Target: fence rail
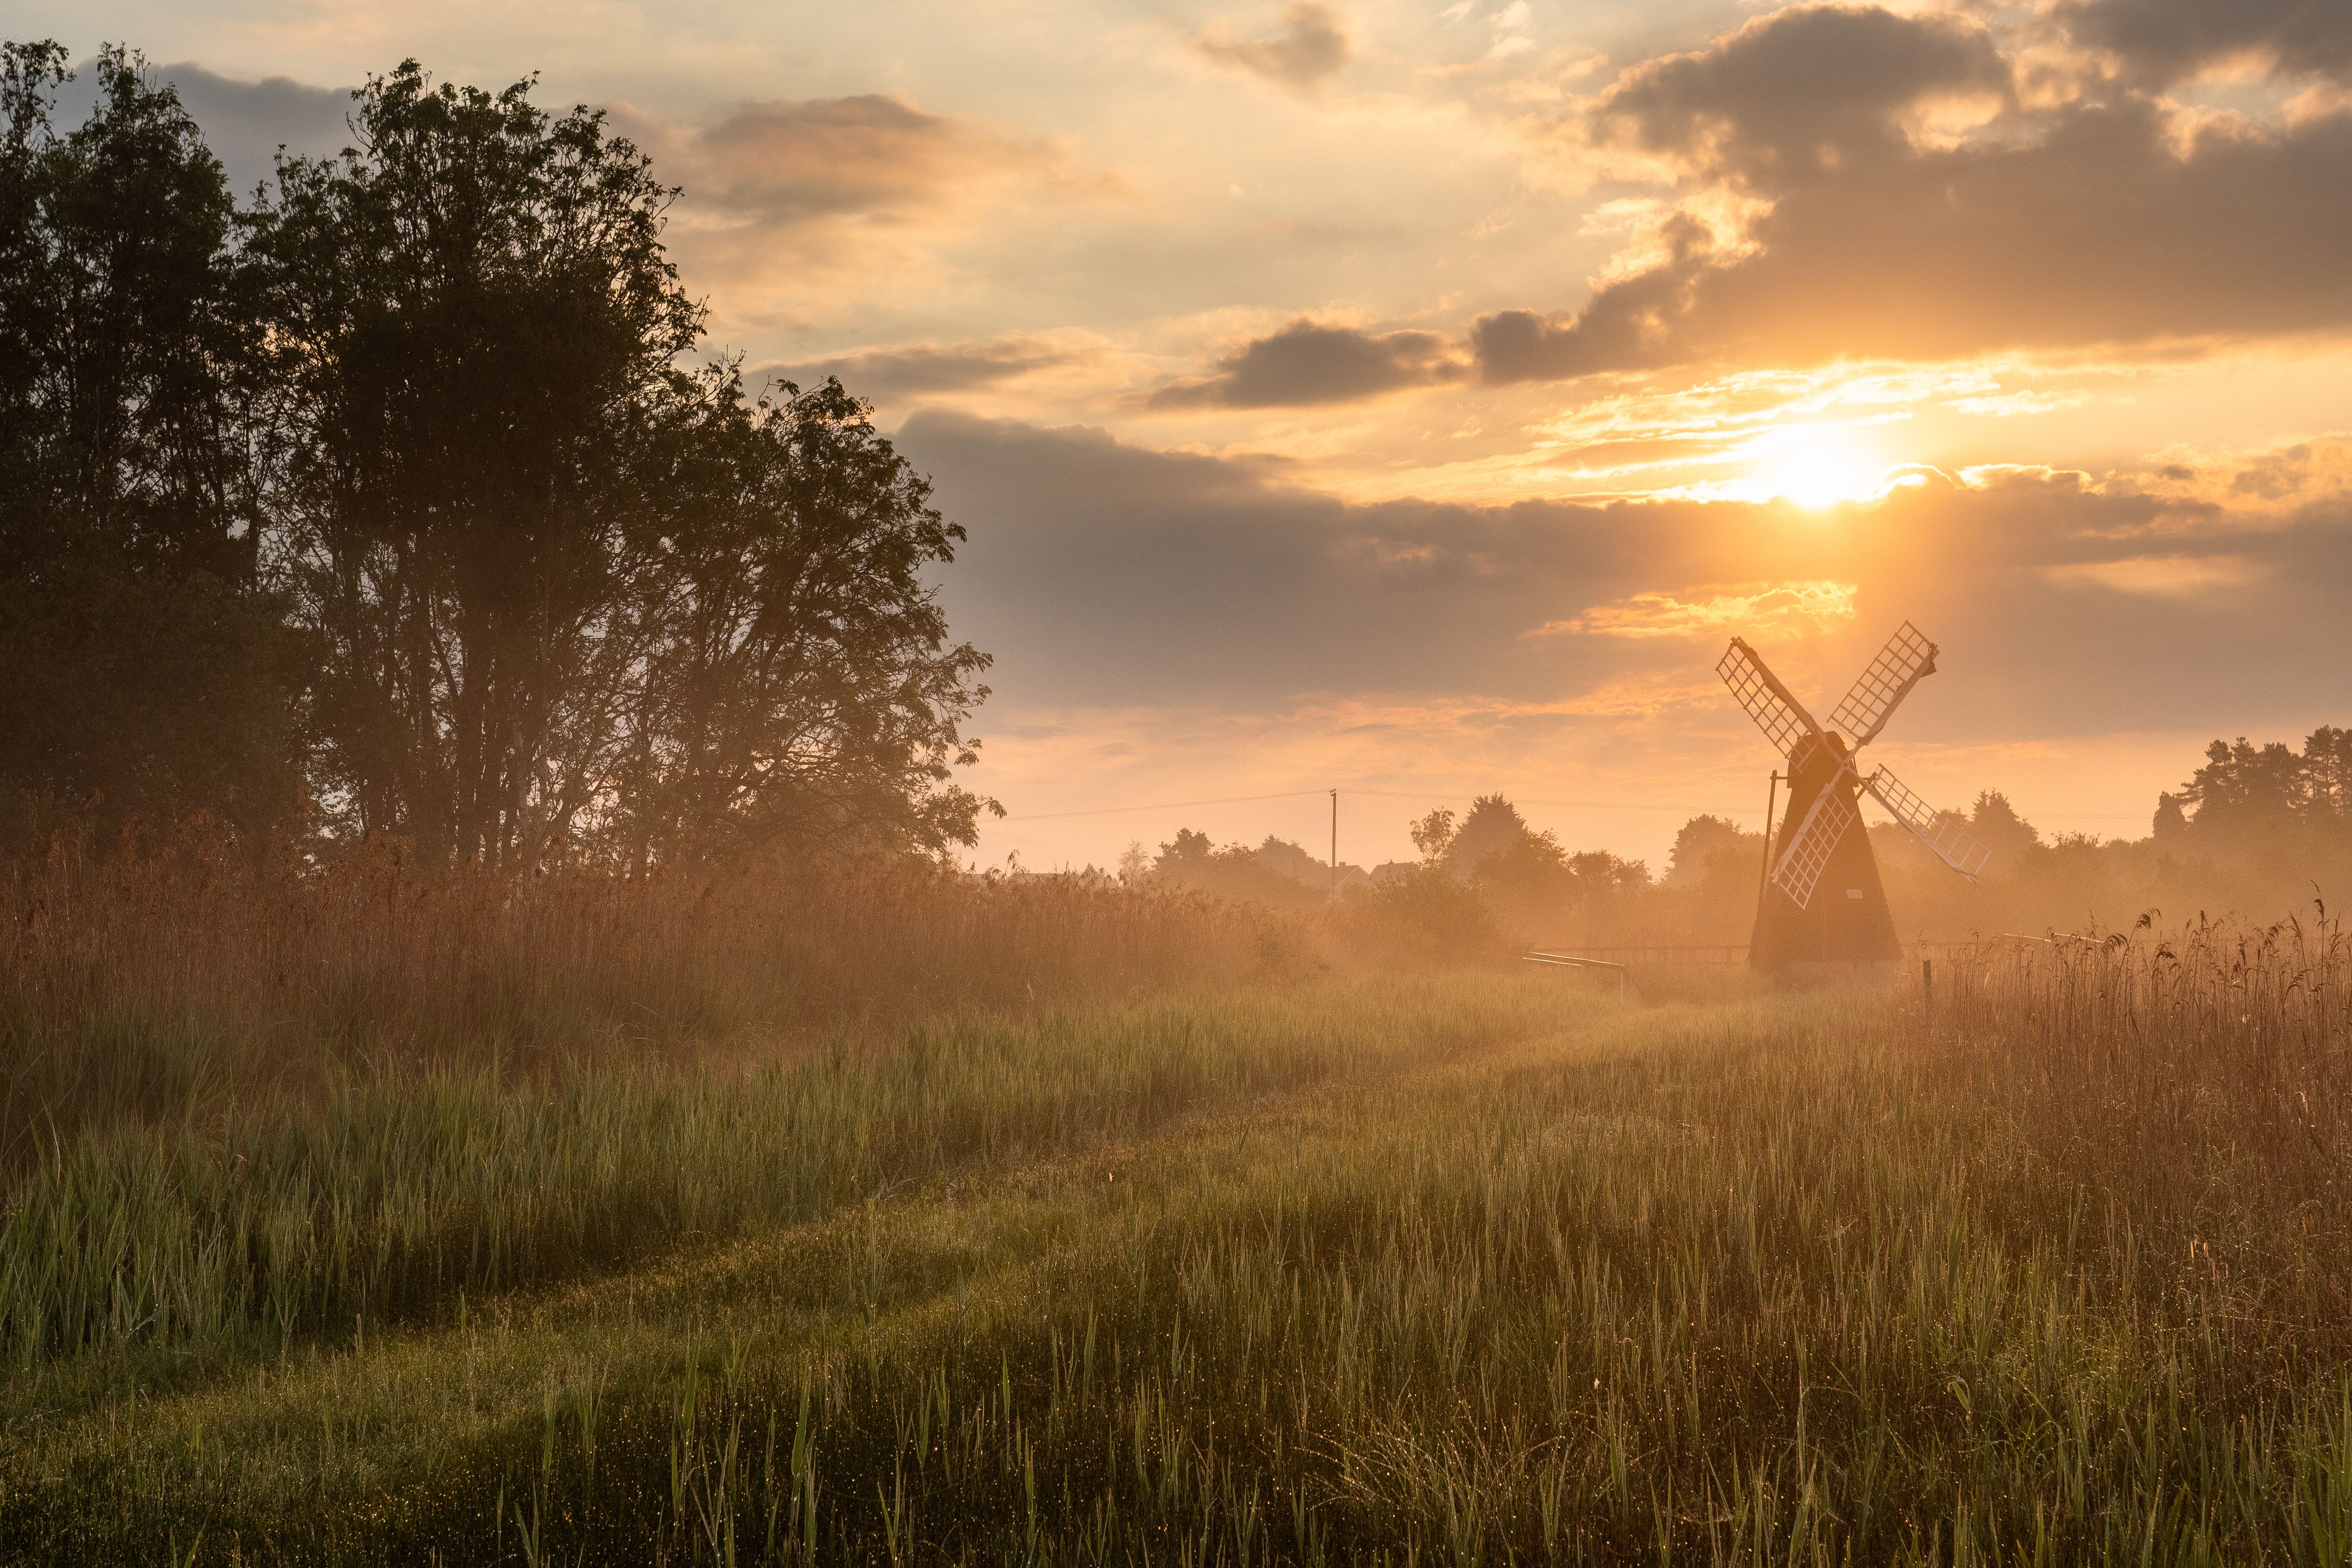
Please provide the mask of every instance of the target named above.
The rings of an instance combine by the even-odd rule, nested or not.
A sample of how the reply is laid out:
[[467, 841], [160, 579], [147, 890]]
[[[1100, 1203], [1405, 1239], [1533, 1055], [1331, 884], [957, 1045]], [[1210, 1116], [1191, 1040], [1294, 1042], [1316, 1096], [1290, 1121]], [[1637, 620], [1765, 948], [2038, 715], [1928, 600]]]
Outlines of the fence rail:
[[[1573, 959], [1616, 965], [1736, 964], [1747, 963], [1749, 944], [1648, 944], [1601, 946], [1580, 946], [1552, 944], [1531, 949], [1529, 952], [1555, 959]], [[1924, 959], [1942, 961], [1958, 958], [2000, 939], [1982, 941], [1903, 942], [1901, 954], [1907, 964]], [[2010, 941], [2047, 939], [2006, 938]]]

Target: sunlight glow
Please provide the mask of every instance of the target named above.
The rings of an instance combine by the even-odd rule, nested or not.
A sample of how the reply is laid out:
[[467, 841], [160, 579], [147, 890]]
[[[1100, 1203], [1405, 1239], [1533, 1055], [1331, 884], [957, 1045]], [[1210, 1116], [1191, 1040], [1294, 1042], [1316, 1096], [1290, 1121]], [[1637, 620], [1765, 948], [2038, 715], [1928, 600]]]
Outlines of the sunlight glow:
[[1761, 497], [1780, 498], [1808, 509], [1822, 509], [1843, 502], [1868, 500], [1877, 493], [1886, 463], [1857, 430], [1843, 426], [1798, 426], [1767, 431], [1749, 448], [1757, 493]]

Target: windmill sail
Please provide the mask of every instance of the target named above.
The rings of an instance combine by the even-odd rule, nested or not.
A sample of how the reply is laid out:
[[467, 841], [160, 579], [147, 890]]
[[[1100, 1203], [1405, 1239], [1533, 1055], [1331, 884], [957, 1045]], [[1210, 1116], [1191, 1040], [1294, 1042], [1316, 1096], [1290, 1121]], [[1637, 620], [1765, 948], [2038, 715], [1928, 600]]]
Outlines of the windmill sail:
[[1848, 738], [1851, 746], [1856, 749], [1873, 738], [1916, 681], [1934, 672], [1937, 647], [1907, 620], [1876, 656], [1832, 715], [1832, 727]]
[[1950, 867], [1973, 883], [1990, 858], [1990, 850], [1972, 839], [1950, 818], [1941, 818], [1927, 803], [1881, 766], [1864, 783], [1864, 787], [1900, 822]]
[[[1832, 728], [1825, 731], [1744, 639], [1735, 637], [1716, 667], [1720, 679], [1788, 763], [1789, 808], [1780, 826], [1766, 885], [1760, 890], [1748, 962], [1761, 973], [1780, 973], [1809, 964], [1877, 965], [1899, 963], [1901, 952], [1869, 836], [1862, 831], [1858, 790], [1864, 787], [1902, 824], [1955, 870], [1973, 882], [1990, 857], [1988, 851], [1883, 769], [1863, 778], [1854, 752], [1878, 734], [1917, 681], [1935, 672], [1937, 647], [1907, 620], [1877, 654], [1832, 714]], [[1817, 886], [1832, 878], [1844, 897], [1814, 904]]]
[[1801, 739], [1819, 732], [1819, 725], [1761, 661], [1745, 640], [1735, 637], [1716, 669], [1729, 689], [1775, 747], [1785, 756], [1790, 755]]
[[1843, 785], [1849, 773], [1843, 768], [1820, 793], [1773, 873], [1772, 879], [1801, 910], [1809, 907], [1812, 891], [1837, 845], [1856, 822], [1858, 815], [1844, 798]]

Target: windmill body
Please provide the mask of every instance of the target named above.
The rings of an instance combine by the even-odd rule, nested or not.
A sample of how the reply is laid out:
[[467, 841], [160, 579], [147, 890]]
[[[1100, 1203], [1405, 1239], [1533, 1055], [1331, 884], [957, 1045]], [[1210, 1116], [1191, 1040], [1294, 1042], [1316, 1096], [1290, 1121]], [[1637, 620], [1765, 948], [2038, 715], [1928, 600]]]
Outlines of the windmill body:
[[[1869, 836], [1858, 827], [1842, 834], [1823, 864], [1812, 899], [1801, 905], [1776, 882], [1767, 880], [1760, 894], [1749, 951], [1751, 967], [1777, 973], [1799, 965], [1899, 963], [1901, 949]], [[1769, 854], [1792, 847], [1796, 833], [1825, 790], [1836, 794], [1838, 806], [1858, 817], [1860, 781], [1846, 763], [1848, 753], [1835, 734], [1801, 739], [1789, 759], [1789, 809]]]
[[1787, 760], [1790, 795], [1788, 810], [1767, 848], [1770, 872], [1762, 889], [1750, 951], [1751, 965], [1775, 973], [1818, 965], [1889, 964], [1900, 960], [1900, 949], [1874, 854], [1860, 817], [1859, 795], [1867, 793], [1957, 872], [1973, 883], [1990, 854], [1960, 832], [1949, 816], [1937, 813], [1882, 766], [1864, 775], [1856, 759], [1918, 680], [1934, 672], [1937, 647], [1906, 622], [1876, 657], [1831, 717], [1834, 729], [1822, 727], [1744, 640], [1735, 637], [1717, 669], [1741, 705]]

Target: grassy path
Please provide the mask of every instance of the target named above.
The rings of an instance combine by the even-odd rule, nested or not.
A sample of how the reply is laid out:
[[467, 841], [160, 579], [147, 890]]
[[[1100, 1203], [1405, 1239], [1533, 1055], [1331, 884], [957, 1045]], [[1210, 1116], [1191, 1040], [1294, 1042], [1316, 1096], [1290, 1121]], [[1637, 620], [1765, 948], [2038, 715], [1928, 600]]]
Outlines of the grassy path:
[[[449, 1498], [442, 1484], [540, 1446], [551, 1403], [620, 1405], [673, 1385], [724, 1342], [736, 1365], [811, 1367], [883, 1342], [897, 1323], [935, 1321], [943, 1304], [992, 1300], [1046, 1257], [1076, 1256], [1109, 1205], [1132, 1207], [1137, 1186], [1090, 1181], [1146, 1152], [1164, 1166], [1210, 1130], [1346, 1082], [1478, 1055], [1595, 1008], [1573, 989], [1453, 981], [1281, 996], [1177, 998], [1087, 1015], [915, 1032], [898, 1060], [799, 1068], [758, 1082], [692, 1085], [687, 1097], [827, 1103], [790, 1142], [818, 1216], [722, 1244], [672, 1235], [638, 1240], [642, 1267], [559, 1286], [467, 1293], [461, 1285], [424, 1304], [431, 1322], [379, 1322], [355, 1312], [346, 1331], [228, 1331], [184, 1345], [133, 1338], [34, 1363], [6, 1384], [0, 1521], [21, 1545], [105, 1552], [110, 1523], [152, 1521], [191, 1544], [196, 1530], [375, 1556], [387, 1510], [429, 1532], [444, 1500], [488, 1528], [496, 1495]], [[680, 1121], [677, 1086], [619, 1079], [570, 1095], [568, 1126], [530, 1125], [509, 1097], [461, 1080], [425, 1086], [432, 1112], [488, 1124], [430, 1141], [464, 1161], [485, 1137], [537, 1146], [500, 1159], [530, 1210], [551, 1206], [533, 1187], [586, 1131], [619, 1140]], [[311, 1161], [303, 1175], [378, 1195], [415, 1171], [418, 1110], [362, 1093], [342, 1129], [275, 1129]], [[173, 1139], [91, 1150], [57, 1185], [138, 1202]], [[684, 1194], [722, 1236], [759, 1205], [760, 1179], [678, 1160], [678, 1184], [731, 1188], [719, 1199]], [[183, 1129], [196, 1148], [194, 1185], [271, 1158]], [[739, 1137], [691, 1151], [714, 1162], [763, 1153]], [[472, 1194], [472, 1218], [498, 1201]]]
[[[2340, 1562], [2352, 1540], [2352, 1420], [2328, 1299], [2309, 1281], [2233, 1279], [2180, 1248], [2180, 1213], [2133, 1205], [2128, 1184], [2064, 1166], [2032, 1093], [1878, 1000], [1789, 997], [1717, 1007], [1632, 1008], [1538, 976], [1331, 988], [1298, 996], [1154, 1005], [996, 1040], [933, 1113], [978, 1127], [956, 1153], [877, 1162], [875, 1136], [836, 1145], [859, 1175], [814, 1210], [489, 1293], [450, 1294], [391, 1327], [90, 1348], [16, 1379], [0, 1463], [0, 1528], [20, 1559], [454, 1562], [1523, 1560]], [[2209, 1151], [2195, 1222], [2227, 1255], [2232, 1155]], [[1073, 1076], [1057, 1041], [1118, 1041], [1118, 1070]]]

